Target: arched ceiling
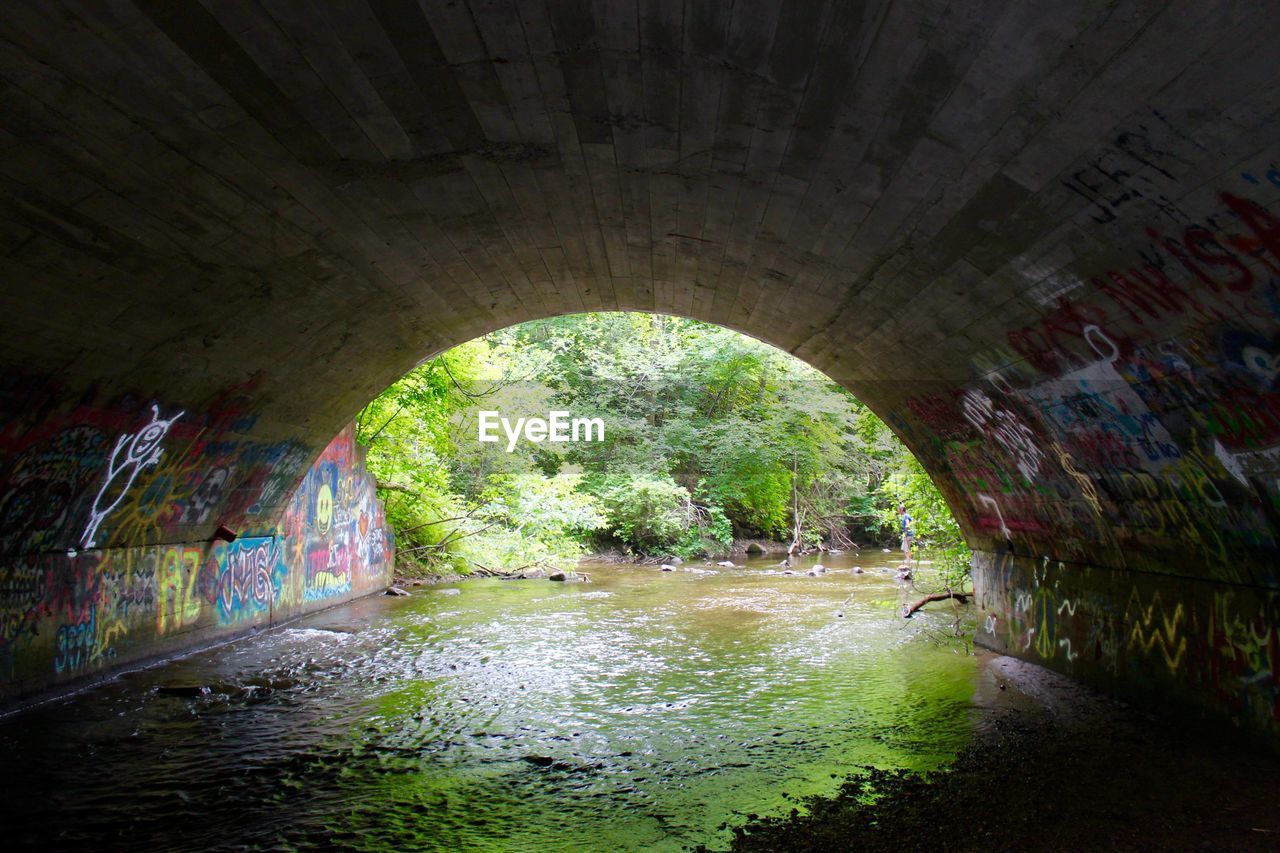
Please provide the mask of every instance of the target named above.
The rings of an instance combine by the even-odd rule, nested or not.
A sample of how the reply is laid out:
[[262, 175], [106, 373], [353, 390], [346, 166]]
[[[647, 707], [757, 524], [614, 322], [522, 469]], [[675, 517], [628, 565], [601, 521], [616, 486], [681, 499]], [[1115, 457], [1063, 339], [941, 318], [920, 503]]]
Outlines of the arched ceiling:
[[[106, 543], [205, 538], [217, 520], [265, 519], [312, 457], [360, 406], [420, 359], [495, 328], [546, 315], [602, 308], [679, 313], [741, 330], [798, 354], [867, 400], [920, 454], [958, 509], [974, 545], [1090, 563], [1275, 586], [1277, 402], [1280, 235], [1277, 141], [1280, 71], [1273, 47], [1280, 7], [1248, 3], [1034, 3], [535, 0], [231, 0], [8, 3], [0, 12], [0, 246], [5, 284], [0, 358], [7, 554], [77, 545], [113, 438], [174, 417], [165, 452], [186, 465], [166, 485], [139, 468], [139, 486], [178, 502], [199, 488], [212, 455], [240, 461], [218, 512], [191, 524], [155, 512], [147, 525], [103, 524]], [[62, 452], [73, 472], [34, 497], [22, 491], [27, 469]], [[80, 451], [66, 449], [77, 423], [91, 423], [100, 436]]]

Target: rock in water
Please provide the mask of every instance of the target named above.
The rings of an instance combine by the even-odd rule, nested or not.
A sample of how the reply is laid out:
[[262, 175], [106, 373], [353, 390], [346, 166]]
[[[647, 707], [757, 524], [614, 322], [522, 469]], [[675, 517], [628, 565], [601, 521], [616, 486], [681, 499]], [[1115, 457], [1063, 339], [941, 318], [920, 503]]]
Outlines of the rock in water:
[[666, 572], [670, 572], [675, 570], [675, 565], [671, 564], [661, 564], [661, 571]]
[[853, 567], [850, 573], [855, 575], [864, 573], [864, 570], [860, 567]]
[[183, 697], [192, 697], [208, 695], [212, 693], [211, 688], [206, 686], [187, 686], [162, 686], [157, 688], [157, 693], [164, 695]]
[[394, 586], [386, 588], [385, 595], [392, 596], [408, 596], [411, 594], [404, 589]]
[[725, 560], [727, 561], [720, 561], [715, 565], [722, 567], [735, 567], [735, 564], [731, 561]]
[[567, 576], [565, 572], [561, 571], [558, 571], [548, 576], [548, 580], [562, 582], [567, 580]]

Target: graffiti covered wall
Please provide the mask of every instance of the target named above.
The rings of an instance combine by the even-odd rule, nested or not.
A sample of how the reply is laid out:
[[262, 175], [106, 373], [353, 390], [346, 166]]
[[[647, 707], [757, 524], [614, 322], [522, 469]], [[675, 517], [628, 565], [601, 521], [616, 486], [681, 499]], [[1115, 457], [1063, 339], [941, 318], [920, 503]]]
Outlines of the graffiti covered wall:
[[[1227, 184], [1187, 192], [1177, 184], [1178, 162], [1159, 153], [1165, 144], [1145, 127], [1139, 158], [1132, 149], [1138, 132], [1125, 132], [1096, 156], [1133, 165], [1110, 171], [1113, 192], [1090, 191], [1072, 226], [1076, 233], [1110, 241], [1106, 262], [1077, 261], [1056, 269], [1023, 297], [1035, 304], [1037, 319], [1005, 328], [972, 360], [970, 382], [921, 383], [896, 402], [892, 423], [920, 457], [950, 501], [975, 550], [975, 583], [983, 610], [978, 643], [1042, 663], [1133, 699], [1227, 719], [1280, 745], [1280, 335], [1280, 172], [1273, 162], [1230, 171]], [[1147, 208], [1147, 221], [1117, 217], [1115, 204]], [[1077, 171], [1063, 181], [1068, 190], [1081, 195]]]
[[1206, 718], [1228, 717], [1240, 729], [1280, 733], [1280, 591], [1079, 566], [1046, 559], [1018, 558], [1006, 553], [975, 555], [975, 581], [978, 588], [978, 642], [988, 648], [1026, 658], [1086, 680], [1129, 699], [1150, 703], [1153, 697], [1163, 697], [1163, 710], [1193, 711]]
[[1008, 542], [1019, 555], [1048, 555], [1073, 562], [1276, 587], [1280, 508], [1280, 360], [1276, 343], [1280, 320], [1280, 219], [1261, 203], [1222, 190], [1211, 208], [1175, 235], [1149, 227], [1130, 264], [1083, 272], [1068, 291], [1046, 300], [1039, 322], [1007, 331], [1006, 346], [984, 353], [974, 365], [981, 378], [973, 384], [913, 395], [902, 402], [908, 414], [894, 423], [936, 474], [977, 542], [991, 551]]
[[[246, 525], [234, 540], [97, 549], [95, 540], [118, 528], [121, 509], [159, 505], [151, 514], [157, 529], [219, 509], [206, 475], [185, 500], [172, 501], [172, 481], [163, 476], [164, 442], [181, 417], [154, 406], [149, 420], [109, 441], [97, 427], [68, 428], [36, 448], [10, 477], [4, 504], [13, 519], [30, 519], [33, 507], [52, 506], [49, 494], [61, 496], [63, 508], [58, 519], [35, 515], [49, 525], [9, 529], [28, 539], [62, 529], [75, 530], [80, 548], [6, 556], [0, 568], [0, 698], [13, 698], [124, 664], [288, 618], [384, 587], [390, 581], [394, 543], [351, 426], [332, 441], [288, 499], [280, 525]], [[250, 476], [257, 495], [277, 481], [266, 471]], [[76, 516], [77, 496], [82, 500], [88, 520]], [[235, 478], [227, 467], [224, 475], [219, 482], [225, 486]], [[249, 503], [233, 516], [244, 523]]]

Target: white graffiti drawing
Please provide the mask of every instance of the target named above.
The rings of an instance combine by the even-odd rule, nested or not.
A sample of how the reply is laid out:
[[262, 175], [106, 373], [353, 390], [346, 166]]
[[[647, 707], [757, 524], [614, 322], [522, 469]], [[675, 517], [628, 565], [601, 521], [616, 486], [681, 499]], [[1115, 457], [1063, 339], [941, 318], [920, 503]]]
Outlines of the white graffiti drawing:
[[987, 614], [984, 624], [984, 629], [985, 633], [993, 635], [995, 634], [997, 626], [997, 620], [994, 614]]
[[995, 499], [988, 495], [984, 494], [978, 494], [978, 499], [981, 503], [992, 508], [995, 512], [999, 522], [1001, 534], [1007, 539], [1011, 539], [1012, 534], [1005, 521], [1001, 510]]
[[1035, 481], [1045, 454], [1037, 444], [1036, 436], [1014, 411], [997, 407], [988, 395], [978, 389], [971, 389], [963, 395], [961, 408], [966, 420], [985, 436], [993, 440], [1013, 459], [1018, 470], [1028, 482]]
[[1058, 641], [1058, 646], [1061, 648], [1066, 647], [1066, 657], [1069, 662], [1074, 660], [1079, 656], [1079, 652], [1072, 652], [1071, 641], [1069, 638], [1065, 638]]
[[1083, 336], [1097, 355], [1107, 363], [1114, 363], [1120, 356], [1120, 349], [1111, 338], [1096, 325], [1088, 324], [1083, 327]]
[[[152, 404], [153, 416], [151, 422], [135, 434], [125, 433], [119, 437], [110, 457], [105, 478], [95, 499], [88, 523], [81, 539], [81, 548], [93, 548], [100, 525], [119, 505], [141, 471], [158, 463], [162, 453], [160, 445], [173, 423], [184, 415], [184, 410], [165, 420], [160, 419], [158, 405]], [[110, 503], [106, 507], [100, 506], [108, 490], [119, 477], [123, 479]]]

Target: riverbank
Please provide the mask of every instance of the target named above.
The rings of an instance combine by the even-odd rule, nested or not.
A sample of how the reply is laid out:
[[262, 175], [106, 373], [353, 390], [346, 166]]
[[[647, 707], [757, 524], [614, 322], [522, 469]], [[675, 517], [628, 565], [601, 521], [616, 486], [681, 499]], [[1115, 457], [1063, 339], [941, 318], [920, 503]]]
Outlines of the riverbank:
[[848, 780], [836, 795], [805, 801], [802, 815], [756, 821], [734, 830], [733, 851], [894, 851], [933, 848], [958, 851], [1027, 850], [1188, 850], [1219, 849], [1272, 851], [1280, 849], [1280, 760], [1195, 727], [1156, 717], [1109, 699], [1048, 670], [1007, 657], [991, 656], [985, 661], [974, 703], [977, 718], [974, 738], [949, 768], [929, 775], [869, 770]]

